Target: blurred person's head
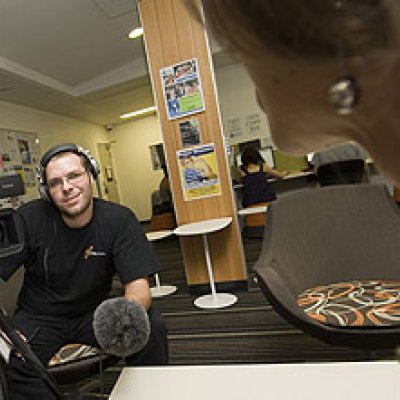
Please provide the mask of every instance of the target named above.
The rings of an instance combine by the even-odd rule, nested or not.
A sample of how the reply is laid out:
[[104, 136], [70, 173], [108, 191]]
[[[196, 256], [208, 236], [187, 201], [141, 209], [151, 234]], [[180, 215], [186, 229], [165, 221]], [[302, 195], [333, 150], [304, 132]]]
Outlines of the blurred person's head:
[[[272, 136], [277, 147], [286, 152], [305, 154], [345, 141], [352, 140], [361, 144], [371, 155], [385, 174], [400, 184], [400, 112], [399, 70], [400, 52], [400, 2], [395, 0], [225, 0], [202, 0], [206, 22], [219, 41], [235, 54], [248, 71], [255, 85], [258, 102], [270, 119]], [[338, 90], [334, 102], [330, 90], [339, 80], [342, 85], [344, 77], [351, 77], [350, 93], [357, 100], [347, 108], [348, 113], [343, 114], [342, 104], [349, 88]]]
[[255, 147], [251, 146], [246, 146], [243, 150], [241, 154], [241, 161], [242, 163], [245, 167], [251, 164], [259, 165], [260, 164], [264, 163], [265, 161], [258, 150]]

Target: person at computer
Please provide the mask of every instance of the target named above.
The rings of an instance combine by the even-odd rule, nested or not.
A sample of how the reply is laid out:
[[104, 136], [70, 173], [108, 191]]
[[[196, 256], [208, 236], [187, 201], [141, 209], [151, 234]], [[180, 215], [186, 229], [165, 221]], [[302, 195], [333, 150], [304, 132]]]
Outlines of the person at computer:
[[265, 161], [256, 147], [248, 146], [241, 152], [241, 161], [242, 163], [239, 167], [239, 171], [243, 185], [242, 194], [242, 204], [244, 208], [257, 204], [263, 204], [271, 202], [277, 198], [276, 193], [268, 182], [267, 177], [282, 178], [288, 174], [287, 172], [280, 172], [270, 167]]
[[[27, 248], [22, 254], [8, 259], [0, 259], [0, 278], [8, 280], [10, 272], [23, 265], [25, 270], [24, 279], [13, 320], [15, 325], [29, 341], [31, 347], [41, 362], [46, 366], [51, 357], [66, 343], [80, 343], [98, 347], [92, 324], [95, 310], [108, 297], [112, 284], [113, 277], [117, 272], [124, 289], [124, 297], [128, 302], [133, 301], [140, 304], [148, 314], [151, 328], [149, 342], [140, 352], [126, 358], [128, 364], [165, 365], [168, 361], [168, 347], [166, 327], [159, 313], [151, 304], [148, 276], [158, 271], [159, 263], [133, 212], [124, 206], [93, 197], [92, 185], [98, 174], [98, 166], [88, 152], [75, 144], [61, 144], [50, 149], [43, 155], [40, 165], [40, 186], [42, 199], [29, 202], [17, 209], [27, 228], [26, 238]], [[55, 395], [31, 366], [18, 357], [13, 357], [6, 369], [6, 376], [12, 400], [40, 399], [45, 400], [55, 399]]]
[[169, 176], [167, 167], [164, 163], [161, 167], [163, 171], [163, 176], [160, 182], [157, 190], [153, 192], [151, 196], [152, 210], [152, 215], [158, 215], [160, 214], [174, 212], [174, 208], [172, 199], [172, 195], [170, 187]]

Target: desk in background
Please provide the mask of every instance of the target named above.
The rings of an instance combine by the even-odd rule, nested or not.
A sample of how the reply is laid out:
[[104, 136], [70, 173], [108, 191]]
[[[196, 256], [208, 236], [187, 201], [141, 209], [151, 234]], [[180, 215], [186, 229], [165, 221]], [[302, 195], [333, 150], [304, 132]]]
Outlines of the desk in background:
[[307, 188], [314, 187], [318, 184], [314, 171], [306, 171], [304, 172], [295, 172], [288, 175], [280, 179], [272, 178], [274, 179], [267, 179], [278, 196], [281, 193]]

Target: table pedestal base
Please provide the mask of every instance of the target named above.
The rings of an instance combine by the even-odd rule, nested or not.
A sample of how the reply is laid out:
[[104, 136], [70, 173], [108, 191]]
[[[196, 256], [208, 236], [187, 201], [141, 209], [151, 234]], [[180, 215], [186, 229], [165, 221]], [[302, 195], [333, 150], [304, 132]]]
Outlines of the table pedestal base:
[[235, 295], [227, 293], [218, 293], [214, 294], [209, 294], [201, 296], [195, 299], [194, 303], [197, 307], [207, 309], [218, 308], [222, 308], [227, 307], [236, 303], [238, 299]]
[[176, 286], [168, 285], [162, 285], [160, 286], [151, 287], [150, 289], [151, 291], [151, 296], [154, 298], [166, 296], [176, 292], [177, 288]]

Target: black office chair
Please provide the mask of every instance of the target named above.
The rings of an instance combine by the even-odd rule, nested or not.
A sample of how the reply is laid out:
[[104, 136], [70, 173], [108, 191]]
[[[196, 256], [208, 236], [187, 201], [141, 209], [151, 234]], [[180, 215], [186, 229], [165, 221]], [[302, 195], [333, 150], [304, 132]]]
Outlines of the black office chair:
[[[78, 400], [90, 396], [105, 397], [105, 389], [103, 372], [120, 361], [119, 357], [107, 354], [96, 348], [78, 344], [71, 344], [63, 347], [52, 360], [54, 362], [48, 366], [47, 370], [55, 380], [62, 390], [66, 395], [68, 399]], [[60, 357], [61, 353], [67, 357]]]
[[319, 166], [317, 170], [317, 178], [321, 186], [325, 186], [341, 184], [353, 184], [367, 182], [367, 178], [365, 161], [361, 159], [355, 159], [351, 160], [339, 161]]
[[335, 186], [298, 191], [282, 196], [270, 206], [264, 238], [264, 247], [254, 268], [263, 293], [269, 301], [281, 315], [298, 328], [330, 344], [369, 349], [393, 349], [400, 344], [400, 240], [400, 211], [384, 186], [360, 184]]
[[[47, 372], [54, 378], [56, 383], [63, 389], [62, 391], [67, 394], [67, 398], [77, 400], [82, 398], [95, 390], [97, 395], [104, 396], [104, 384], [103, 371], [113, 365], [119, 362], [121, 358], [102, 352], [100, 349], [79, 344], [65, 345], [52, 360], [52, 365], [47, 366]], [[16, 307], [18, 294], [21, 288], [24, 272], [22, 267], [6, 282], [0, 282], [0, 307], [4, 309], [8, 316], [12, 316]], [[122, 289], [118, 285], [118, 279], [114, 280], [112, 295], [119, 295]], [[80, 384], [84, 381], [84, 385]]]

